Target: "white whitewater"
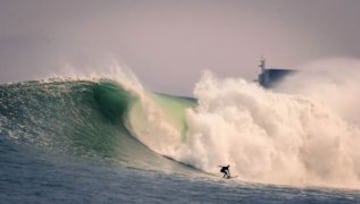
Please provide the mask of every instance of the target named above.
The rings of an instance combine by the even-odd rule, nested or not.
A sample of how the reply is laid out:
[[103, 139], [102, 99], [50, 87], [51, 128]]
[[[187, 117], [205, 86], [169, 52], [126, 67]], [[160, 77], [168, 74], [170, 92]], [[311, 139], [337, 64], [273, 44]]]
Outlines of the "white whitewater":
[[[356, 188], [360, 186], [360, 132], [358, 120], [360, 108], [356, 102], [360, 100], [359, 88], [360, 70], [353, 70], [360, 67], [360, 63], [351, 62], [352, 66], [341, 70], [331, 68], [344, 62], [342, 60], [317, 63], [324, 66], [331, 65], [328, 70], [314, 68], [311, 64], [312, 71], [317, 70], [318, 76], [313, 72], [309, 75], [303, 74], [288, 81], [284, 85], [288, 94], [266, 90], [254, 83], [249, 83], [242, 79], [218, 79], [210, 73], [205, 74], [195, 88], [194, 94], [199, 100], [199, 107], [187, 110], [187, 121], [189, 128], [186, 141], [177, 151], [174, 157], [181, 161], [191, 164], [206, 171], [216, 173], [218, 164], [230, 164], [232, 171], [243, 179], [249, 181], [291, 185], [315, 185]], [[328, 80], [318, 80], [319, 76]]]

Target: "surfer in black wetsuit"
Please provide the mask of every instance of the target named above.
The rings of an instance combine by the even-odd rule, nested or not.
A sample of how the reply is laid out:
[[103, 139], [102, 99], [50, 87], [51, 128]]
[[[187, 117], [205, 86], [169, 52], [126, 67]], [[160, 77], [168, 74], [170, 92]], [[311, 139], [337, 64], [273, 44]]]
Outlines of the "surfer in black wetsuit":
[[220, 169], [221, 167], [220, 172], [223, 173], [224, 173], [223, 178], [230, 178], [230, 169], [229, 171], [230, 165], [224, 166], [220, 166], [219, 164]]

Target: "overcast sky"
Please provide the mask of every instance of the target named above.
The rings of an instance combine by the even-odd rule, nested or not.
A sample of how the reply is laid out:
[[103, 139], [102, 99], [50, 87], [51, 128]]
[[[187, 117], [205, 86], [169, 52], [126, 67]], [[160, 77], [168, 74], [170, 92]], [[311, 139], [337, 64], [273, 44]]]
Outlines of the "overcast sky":
[[65, 64], [72, 64], [80, 68], [84, 66], [93, 66], [98, 70], [102, 68], [96, 65], [111, 57], [126, 63], [140, 79], [144, 85], [153, 90], [182, 95], [190, 95], [203, 70], [210, 70], [223, 77], [242, 77], [250, 80], [256, 78], [259, 56], [266, 56], [269, 66], [296, 67], [313, 60], [332, 57], [351, 57], [358, 58], [360, 54], [360, 11], [360, 1], [354, 0], [240, 0], [234, 1], [226, 0], [190, 1], [118, 0], [99, 1], [89, 0], [58, 1], [42, 0], [0, 0], [0, 83], [27, 80], [44, 77], [53, 73]]

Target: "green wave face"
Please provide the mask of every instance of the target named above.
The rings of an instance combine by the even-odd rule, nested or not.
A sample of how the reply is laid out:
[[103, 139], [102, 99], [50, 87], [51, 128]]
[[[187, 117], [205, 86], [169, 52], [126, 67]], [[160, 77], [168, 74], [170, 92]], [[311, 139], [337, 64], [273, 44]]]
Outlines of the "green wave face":
[[2, 120], [2, 133], [13, 139], [17, 142], [31, 144], [43, 147], [53, 151], [70, 152], [77, 154], [91, 154], [95, 153], [103, 157], [110, 157], [116, 154], [119, 146], [121, 147], [123, 143], [127, 143], [133, 138], [125, 137], [119, 140], [119, 135], [127, 134], [122, 122], [122, 117], [126, 112], [130, 103], [133, 99], [131, 95], [113, 82], [106, 81], [98, 82], [85, 81], [63, 82], [55, 82], [43, 83], [34, 81], [22, 83], [2, 86], [0, 88], [0, 113]]
[[[138, 168], [163, 169], [185, 169], [176, 162], [168, 160], [152, 151], [138, 140], [132, 133], [128, 111], [140, 103], [137, 97], [124, 89], [116, 82], [109, 80], [101, 80], [99, 81], [59, 81], [45, 82], [33, 81], [0, 86], [0, 135], [5, 136], [13, 142], [38, 148], [55, 153], [85, 157], [94, 157], [114, 160], [124, 165]], [[168, 108], [172, 109], [174, 104], [165, 102], [170, 97], [153, 94], [161, 105], [168, 104], [163, 107], [171, 112]], [[170, 115], [180, 123], [184, 125], [184, 113], [178, 112]]]

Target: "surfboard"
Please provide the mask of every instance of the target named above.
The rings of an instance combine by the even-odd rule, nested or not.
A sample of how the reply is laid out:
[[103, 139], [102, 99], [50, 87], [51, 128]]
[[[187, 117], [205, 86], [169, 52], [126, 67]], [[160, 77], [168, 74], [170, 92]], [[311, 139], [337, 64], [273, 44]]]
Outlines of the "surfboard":
[[235, 176], [225, 177], [225, 179], [231, 179], [239, 177], [237, 175]]

